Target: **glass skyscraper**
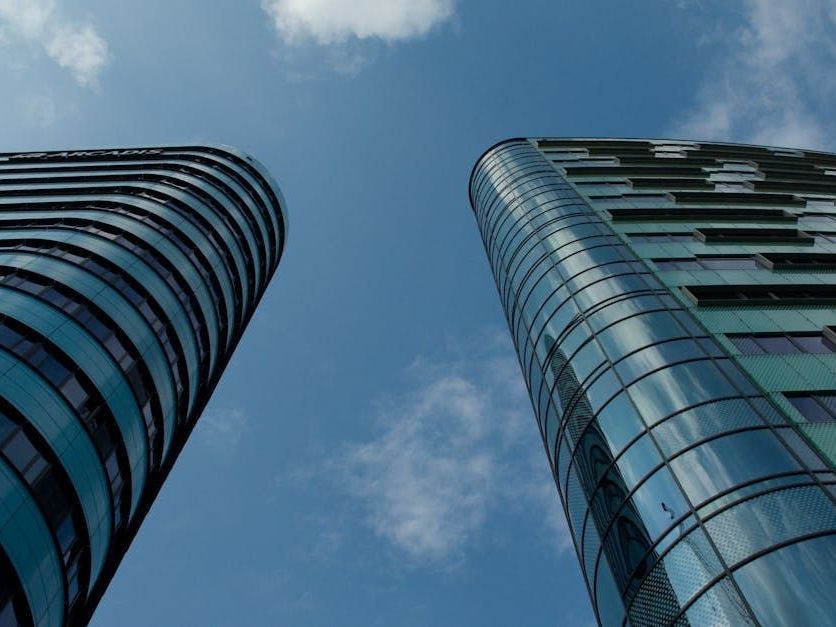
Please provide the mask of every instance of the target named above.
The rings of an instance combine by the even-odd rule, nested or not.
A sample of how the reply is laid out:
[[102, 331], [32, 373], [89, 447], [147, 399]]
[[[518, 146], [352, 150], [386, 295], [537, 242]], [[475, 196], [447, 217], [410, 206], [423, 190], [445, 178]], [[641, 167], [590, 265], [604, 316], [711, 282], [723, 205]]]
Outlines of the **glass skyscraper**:
[[267, 171], [250, 157], [227, 147], [192, 145], [174, 147], [11, 154], [0, 155], [0, 625], [55, 625], [84, 623], [91, 614], [200, 415], [279, 262], [287, 233], [283, 199]]
[[836, 325], [836, 155], [810, 151], [688, 141], [538, 138], [503, 141], [481, 157], [471, 177], [470, 196], [595, 612], [601, 625], [826, 625], [836, 620]]

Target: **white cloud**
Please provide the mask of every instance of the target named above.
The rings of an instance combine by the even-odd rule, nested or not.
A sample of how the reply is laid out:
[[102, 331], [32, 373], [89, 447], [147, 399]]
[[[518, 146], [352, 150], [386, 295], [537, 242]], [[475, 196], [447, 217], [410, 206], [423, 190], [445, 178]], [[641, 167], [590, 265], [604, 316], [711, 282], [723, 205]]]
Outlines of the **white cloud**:
[[702, 44], [707, 56], [716, 60], [706, 67], [706, 77], [700, 90], [698, 106], [684, 116], [672, 133], [685, 138], [748, 141], [757, 143], [812, 148], [830, 148], [836, 140], [836, 127], [830, 118], [830, 105], [836, 93], [836, 77], [832, 70], [836, 61], [836, 0], [742, 0], [744, 24]]
[[82, 85], [95, 85], [99, 75], [109, 56], [107, 43], [91, 24], [82, 23], [66, 18], [58, 8], [54, 0], [0, 0], [0, 24], [3, 28], [3, 36], [0, 40], [0, 45], [6, 47], [26, 43], [40, 47], [52, 60], [71, 72], [76, 81]]
[[47, 43], [47, 52], [59, 65], [70, 70], [74, 75], [77, 81], [82, 84], [90, 84], [94, 82], [107, 58], [107, 44], [97, 33], [94, 28], [88, 25], [80, 28], [64, 27], [56, 29], [51, 38]]
[[214, 448], [224, 451], [229, 452], [235, 449], [249, 428], [249, 420], [244, 410], [233, 408], [219, 408], [205, 411], [198, 421], [197, 432], [204, 441]]
[[489, 398], [470, 382], [454, 374], [428, 382], [414, 398], [401, 405], [388, 408], [385, 430], [378, 439], [355, 448], [349, 456], [349, 462], [354, 471], [354, 486], [358, 494], [366, 499], [370, 510], [370, 519], [377, 532], [405, 550], [413, 557], [443, 558], [463, 543], [471, 532], [483, 524], [496, 470], [496, 459], [485, 441], [485, 413]]
[[379, 39], [391, 42], [424, 36], [435, 27], [452, 17], [454, 11], [453, 0], [353, 0], [349, 2], [342, 0], [262, 0], [262, 7], [267, 12], [280, 36], [287, 42], [294, 43], [309, 40], [325, 45], [343, 43], [352, 38], [361, 39]]
[[519, 369], [507, 339], [498, 344], [494, 340], [469, 347], [462, 357], [436, 364], [419, 360], [409, 373], [415, 382], [413, 392], [378, 404], [379, 434], [373, 440], [348, 447], [339, 469], [345, 473], [351, 491], [360, 498], [367, 511], [367, 519], [373, 530], [413, 561], [447, 565], [459, 561], [468, 545], [477, 540], [491, 518], [514, 511], [541, 521], [550, 534], [548, 540], [562, 551], [571, 546], [563, 518]]

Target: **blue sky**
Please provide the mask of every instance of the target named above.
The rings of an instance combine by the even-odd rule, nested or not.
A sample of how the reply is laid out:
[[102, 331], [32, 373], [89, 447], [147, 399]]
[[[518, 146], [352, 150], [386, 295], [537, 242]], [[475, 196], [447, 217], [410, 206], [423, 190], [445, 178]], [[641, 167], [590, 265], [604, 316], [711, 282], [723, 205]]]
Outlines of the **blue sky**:
[[593, 619], [568, 537], [466, 195], [469, 170], [484, 148], [508, 136], [678, 136], [832, 148], [836, 132], [831, 110], [836, 92], [836, 2], [821, 0], [584, 2], [467, 0], [147, 0], [131, 3], [102, 0], [0, 0], [0, 133], [4, 152], [205, 141], [231, 144], [253, 153], [273, 172], [288, 200], [290, 238], [279, 270], [210, 404], [94, 617], [93, 625], [589, 625]]

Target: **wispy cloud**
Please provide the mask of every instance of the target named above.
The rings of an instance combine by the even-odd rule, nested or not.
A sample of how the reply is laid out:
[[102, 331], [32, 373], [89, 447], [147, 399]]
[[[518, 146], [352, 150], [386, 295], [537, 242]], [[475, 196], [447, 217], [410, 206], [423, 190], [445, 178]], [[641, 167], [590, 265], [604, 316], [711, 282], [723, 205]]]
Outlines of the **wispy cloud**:
[[250, 426], [247, 414], [239, 408], [228, 408], [207, 409], [199, 419], [196, 431], [200, 438], [213, 448], [223, 451], [229, 452], [235, 449]]
[[699, 93], [699, 104], [678, 122], [672, 133], [687, 138], [749, 141], [757, 143], [813, 148], [831, 148], [836, 138], [836, 126], [830, 113], [833, 98], [836, 94], [836, 75], [832, 72], [836, 58], [836, 0], [741, 0], [744, 23], [703, 41], [703, 49], [710, 62], [706, 67], [706, 77]]
[[0, 47], [4, 48], [23, 45], [36, 46], [60, 66], [68, 70], [79, 84], [87, 86], [95, 85], [102, 69], [109, 58], [108, 45], [92, 24], [71, 19], [65, 16], [54, 0], [0, 0], [0, 25], [2, 32]]
[[569, 546], [556, 494], [538, 438], [519, 369], [507, 339], [476, 342], [451, 360], [432, 362], [418, 360], [409, 371], [413, 389], [407, 394], [377, 402], [379, 434], [369, 441], [348, 446], [341, 463], [351, 491], [366, 508], [368, 523], [377, 535], [402, 552], [413, 562], [446, 565], [458, 563], [467, 547], [479, 538], [493, 516], [501, 516], [513, 511], [538, 518], [549, 527], [555, 546], [562, 550]]

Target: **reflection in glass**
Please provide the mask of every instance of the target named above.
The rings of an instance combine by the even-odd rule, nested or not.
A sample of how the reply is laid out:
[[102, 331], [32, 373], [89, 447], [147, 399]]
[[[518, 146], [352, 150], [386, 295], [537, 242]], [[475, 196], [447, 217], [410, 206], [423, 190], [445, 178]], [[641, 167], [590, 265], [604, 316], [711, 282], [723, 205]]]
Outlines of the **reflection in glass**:
[[763, 627], [832, 626], [836, 613], [836, 596], [833, 591], [836, 578], [836, 536], [829, 535], [788, 546], [763, 556], [736, 571], [734, 577]]

